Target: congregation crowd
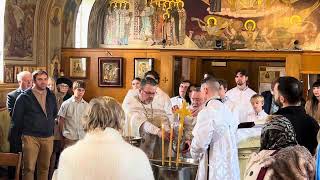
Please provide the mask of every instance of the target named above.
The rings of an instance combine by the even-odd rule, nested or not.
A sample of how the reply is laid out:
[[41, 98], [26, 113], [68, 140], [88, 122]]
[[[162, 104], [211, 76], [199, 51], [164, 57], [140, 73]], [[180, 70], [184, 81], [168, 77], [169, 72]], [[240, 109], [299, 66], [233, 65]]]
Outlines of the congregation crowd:
[[[121, 104], [111, 97], [96, 97], [87, 102], [82, 98], [86, 92], [86, 83], [81, 80], [72, 81], [63, 77], [56, 80], [49, 77], [46, 71], [36, 71], [32, 73], [25, 71], [21, 72], [16, 76], [20, 87], [7, 95], [7, 107], [11, 117], [11, 124], [8, 139], [10, 143], [10, 152], [15, 153], [22, 152], [22, 180], [45, 180], [49, 179], [60, 180], [84, 180], [103, 179], [123, 180], [127, 179], [142, 180], [154, 179], [149, 159], [161, 159], [162, 154], [161, 149], [162, 137], [165, 137], [166, 157], [177, 149], [168, 149], [170, 131], [173, 127], [176, 136], [180, 124], [177, 112], [186, 103], [191, 115], [185, 118], [182, 142], [182, 157], [199, 160], [197, 179], [202, 180], [208, 179], [213, 180], [241, 180], [237, 143], [237, 132], [241, 128], [261, 127], [260, 150], [250, 156], [244, 175], [244, 180], [263, 179], [297, 179], [320, 179], [319, 171], [320, 153], [317, 149], [318, 143], [317, 138], [320, 120], [320, 80], [315, 82], [306, 101], [303, 98], [303, 85], [297, 78], [287, 76], [274, 79], [269, 90], [258, 94], [248, 86], [248, 75], [246, 70], [240, 69], [234, 73], [236, 86], [229, 89], [228, 84], [225, 80], [216, 78], [207, 73], [199, 84], [193, 84], [187, 80], [180, 81], [178, 95], [171, 98], [159, 87], [160, 78], [158, 73], [154, 71], [147, 71], [143, 79], [137, 78], [133, 79], [132, 86]], [[138, 148], [131, 145], [125, 141], [123, 137], [141, 137], [143, 140]], [[15, 167], [8, 167], [8, 174], [10, 179], [14, 178]]]

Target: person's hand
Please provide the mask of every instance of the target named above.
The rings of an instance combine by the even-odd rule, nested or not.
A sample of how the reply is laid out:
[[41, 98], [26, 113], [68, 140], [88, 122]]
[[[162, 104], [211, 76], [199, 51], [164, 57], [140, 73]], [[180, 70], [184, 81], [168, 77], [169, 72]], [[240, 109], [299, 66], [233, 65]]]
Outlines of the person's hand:
[[[169, 132], [165, 132], [165, 137], [164, 135], [165, 140], [169, 141], [170, 139], [170, 133]], [[159, 138], [162, 138], [162, 131], [160, 130], [157, 134]]]
[[191, 141], [190, 140], [186, 140], [184, 144], [184, 146], [182, 152], [183, 153], [185, 153], [189, 152], [191, 144]]
[[196, 117], [200, 111], [202, 109], [198, 108], [194, 108], [190, 109], [191, 111], [191, 115], [194, 117]]
[[179, 109], [178, 105], [176, 105], [172, 107], [172, 112], [174, 113]]

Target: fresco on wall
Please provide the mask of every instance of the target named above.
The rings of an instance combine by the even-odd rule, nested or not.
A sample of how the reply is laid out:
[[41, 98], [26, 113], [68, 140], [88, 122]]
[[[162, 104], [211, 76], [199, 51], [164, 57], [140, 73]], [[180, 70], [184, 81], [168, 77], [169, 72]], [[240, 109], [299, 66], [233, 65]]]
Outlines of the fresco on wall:
[[5, 59], [20, 59], [29, 60], [33, 59], [33, 51], [34, 45], [33, 47], [34, 37], [34, 20], [36, 8], [36, 4], [37, 0], [20, 1], [14, 0], [7, 0], [6, 4], [5, 19], [5, 29], [4, 53]]
[[81, 0], [67, 0], [65, 6], [64, 6], [63, 25], [62, 31], [63, 37], [63, 47], [72, 47], [73, 45], [74, 37], [75, 23], [77, 14], [76, 13], [79, 6], [81, 2]]
[[120, 0], [110, 0], [106, 9], [104, 21], [104, 46], [138, 47], [147, 44], [152, 47], [193, 48], [214, 48], [216, 40], [222, 40], [224, 49], [263, 49], [267, 50], [280, 49], [292, 49], [294, 40], [299, 40], [302, 48], [305, 49], [315, 50], [320, 49], [320, 33], [319, 28], [320, 24], [317, 20], [320, 15], [320, 0], [312, 0], [308, 1], [298, 0], [222, 0], [222, 11], [213, 13], [209, 11], [209, 0]]
[[186, 11], [184, 8], [184, 4], [183, 0], [161, 0], [127, 0], [129, 1], [110, 0], [106, 9], [104, 21], [104, 45], [145, 45], [146, 43], [152, 46], [162, 46], [164, 42], [162, 41], [165, 39], [165, 45], [172, 46], [179, 46], [183, 47], [185, 43], [186, 33], [185, 34], [186, 22]]
[[188, 5], [195, 6], [197, 3], [202, 4], [201, 10], [193, 14], [188, 18], [187, 27], [188, 31], [192, 31], [194, 35], [192, 39], [198, 46], [207, 48], [214, 47], [215, 39], [220, 39], [224, 41], [225, 49], [292, 49], [294, 40], [299, 40], [302, 49], [308, 49], [313, 50], [320, 49], [320, 36], [318, 28], [320, 24], [317, 20], [320, 14], [319, 12], [320, 0], [312, 0], [308, 1], [298, 0], [222, 0], [222, 11], [213, 14], [208, 11], [209, 4], [209, 0], [202, 0], [196, 3], [192, 0], [188, 0]]

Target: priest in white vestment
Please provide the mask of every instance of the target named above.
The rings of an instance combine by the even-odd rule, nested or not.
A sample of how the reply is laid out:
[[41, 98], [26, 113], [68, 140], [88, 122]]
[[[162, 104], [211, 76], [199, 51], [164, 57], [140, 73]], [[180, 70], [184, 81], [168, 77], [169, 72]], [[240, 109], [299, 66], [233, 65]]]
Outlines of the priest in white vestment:
[[[205, 107], [199, 113], [197, 117], [197, 122], [192, 133], [194, 137], [193, 138], [190, 151], [193, 158], [200, 159], [197, 176], [197, 180], [220, 180], [224, 179], [229, 180], [240, 180], [239, 164], [238, 159], [238, 154], [235, 133], [236, 129], [234, 119], [230, 110], [219, 99], [218, 92], [220, 85], [216, 79], [209, 78], [204, 80], [201, 86], [201, 91], [206, 100]], [[208, 174], [210, 178], [206, 178]]]
[[[159, 78], [158, 74], [154, 71], [148, 71], [145, 75], [145, 77], [153, 78], [156, 82], [157, 84], [156, 89], [156, 93], [154, 97], [154, 102], [156, 102], [158, 106], [165, 110], [166, 113], [170, 120], [171, 121], [173, 121], [172, 105], [171, 104], [170, 97], [158, 86]], [[139, 94], [139, 89], [130, 89], [124, 99], [122, 105], [122, 107], [127, 115], [128, 105], [129, 104], [131, 99]], [[128, 135], [126, 132], [125, 135]]]
[[125, 127], [127, 127], [127, 134], [131, 136], [139, 136], [143, 138], [140, 148], [146, 153], [149, 158], [153, 159], [157, 159], [161, 158], [161, 136], [162, 138], [161, 129], [162, 125], [164, 126], [166, 133], [166, 138], [169, 131], [170, 118], [163, 107], [155, 98], [157, 91], [157, 86], [155, 80], [147, 77], [147, 78], [142, 80], [138, 95], [130, 97], [128, 101], [126, 112], [126, 116]]
[[236, 71], [235, 79], [237, 86], [227, 91], [226, 96], [232, 101], [236, 103], [236, 107], [239, 113], [239, 121], [240, 123], [245, 122], [247, 122], [247, 114], [253, 110], [252, 105], [251, 107], [250, 99], [253, 95], [257, 94], [256, 92], [249, 88], [247, 84], [248, 78], [246, 70], [240, 70]]

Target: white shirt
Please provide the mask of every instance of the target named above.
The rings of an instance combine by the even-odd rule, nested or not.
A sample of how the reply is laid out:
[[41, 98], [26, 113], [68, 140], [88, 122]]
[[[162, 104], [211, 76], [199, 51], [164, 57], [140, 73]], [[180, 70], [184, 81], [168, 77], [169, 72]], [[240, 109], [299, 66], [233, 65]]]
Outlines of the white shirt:
[[85, 134], [83, 126], [83, 119], [87, 114], [89, 109], [89, 105], [83, 98], [80, 102], [76, 102], [76, 101], [73, 95], [72, 97], [67, 100], [63, 102], [58, 113], [58, 116], [60, 116], [64, 118], [64, 124], [62, 134], [65, 138], [67, 138], [71, 140], [78, 140], [83, 138]]
[[247, 122], [254, 122], [258, 124], [264, 124], [268, 115], [268, 114], [263, 111], [265, 110], [260, 111], [259, 113], [257, 113], [253, 111], [249, 112], [247, 116]]
[[257, 94], [257, 93], [248, 87], [243, 90], [241, 90], [237, 87], [235, 87], [226, 92], [226, 96], [230, 98], [230, 100], [234, 102], [236, 105], [237, 110], [238, 108], [239, 114], [238, 112], [239, 118], [239, 122], [246, 122], [247, 116], [248, 113], [252, 111], [253, 111], [252, 104], [251, 106], [250, 100], [253, 95]]
[[176, 97], [172, 97], [170, 100], [173, 108], [175, 106], [181, 107], [182, 103], [184, 99], [183, 98], [179, 96], [174, 96]]
[[235, 120], [232, 115], [230, 111], [224, 104], [217, 100], [211, 100], [204, 109], [200, 111], [197, 117], [197, 121], [192, 133], [194, 137], [191, 144], [191, 148], [190, 152], [193, 158], [200, 159], [197, 176], [199, 180], [206, 180], [207, 178], [207, 153], [208, 146], [210, 145], [209, 158], [209, 180], [219, 180], [223, 179], [234, 180], [240, 180], [240, 174], [238, 158], [238, 154], [235, 133], [236, 135], [235, 129], [233, 126]]
[[236, 103], [231, 100], [226, 95], [225, 98], [222, 99], [223, 104], [225, 104], [233, 114], [234, 118], [236, 119], [235, 124], [237, 127], [239, 124], [239, 110], [237, 106], [236, 107]]

